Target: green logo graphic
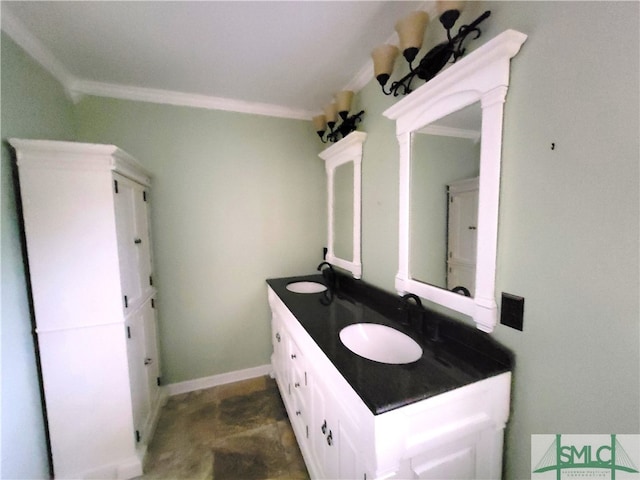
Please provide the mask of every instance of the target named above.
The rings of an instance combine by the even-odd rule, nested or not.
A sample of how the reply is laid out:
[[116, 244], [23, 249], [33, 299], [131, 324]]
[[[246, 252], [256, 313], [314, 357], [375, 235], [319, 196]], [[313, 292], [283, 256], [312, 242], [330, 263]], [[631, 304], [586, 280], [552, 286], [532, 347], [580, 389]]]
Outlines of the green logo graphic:
[[[581, 444], [577, 446], [573, 444], [562, 445], [562, 434], [557, 434], [545, 453], [533, 469], [533, 473], [542, 473], [556, 470], [556, 479], [561, 480], [563, 471], [572, 471], [572, 478], [602, 476], [608, 470], [611, 479], [615, 480], [617, 471], [632, 473], [639, 473], [638, 469], [620, 443], [615, 434], [604, 436], [610, 441], [598, 444]], [[600, 475], [595, 474], [600, 471]]]

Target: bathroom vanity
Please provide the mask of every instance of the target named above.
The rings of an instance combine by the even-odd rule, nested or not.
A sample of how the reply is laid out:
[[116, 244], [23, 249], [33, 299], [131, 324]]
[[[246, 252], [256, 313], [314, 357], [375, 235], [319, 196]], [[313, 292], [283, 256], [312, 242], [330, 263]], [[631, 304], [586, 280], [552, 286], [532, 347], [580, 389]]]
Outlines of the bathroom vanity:
[[[405, 325], [406, 311], [399, 311], [400, 297], [346, 276], [338, 275], [338, 287], [310, 293], [296, 293], [288, 290], [287, 285], [301, 281], [325, 284], [323, 275], [268, 280], [268, 298], [272, 313], [273, 371], [307, 467], [312, 478], [344, 478], [363, 479], [386, 478], [476, 479], [501, 478], [503, 433], [509, 414], [512, 357], [508, 351], [488, 336], [476, 329], [428, 310], [411, 325]], [[363, 323], [385, 325], [403, 333], [420, 346], [423, 354], [411, 363], [385, 363], [368, 359], [354, 353], [341, 342], [340, 333], [346, 326]], [[437, 324], [439, 341], [433, 340]]]

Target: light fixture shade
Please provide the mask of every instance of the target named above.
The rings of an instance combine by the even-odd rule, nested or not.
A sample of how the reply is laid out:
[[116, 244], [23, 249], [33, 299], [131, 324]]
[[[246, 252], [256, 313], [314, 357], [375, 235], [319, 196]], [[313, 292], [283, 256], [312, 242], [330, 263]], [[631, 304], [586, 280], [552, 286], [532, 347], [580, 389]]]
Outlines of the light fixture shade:
[[377, 77], [381, 75], [385, 75], [390, 76], [393, 71], [395, 60], [399, 52], [398, 47], [391, 45], [382, 45], [373, 50], [372, 55], [374, 66], [374, 76]]
[[325, 106], [324, 110], [327, 123], [335, 123], [337, 119], [337, 106], [335, 102], [333, 102], [326, 106]]
[[316, 132], [324, 132], [326, 129], [326, 119], [325, 115], [317, 115], [319, 116], [314, 116], [312, 119], [313, 125]]
[[337, 111], [340, 112], [349, 112], [351, 108], [352, 98], [353, 100], [354, 92], [352, 91], [346, 90], [340, 92], [336, 94], [335, 99], [336, 97]]
[[466, 2], [462, 0], [437, 0], [437, 8], [438, 14], [442, 14], [446, 11], [453, 10], [462, 11], [464, 7]]
[[422, 46], [426, 27], [429, 21], [429, 15], [423, 11], [416, 11], [397, 22], [395, 28], [398, 34], [400, 41], [400, 50], [404, 52], [406, 50], [412, 48], [419, 50]]

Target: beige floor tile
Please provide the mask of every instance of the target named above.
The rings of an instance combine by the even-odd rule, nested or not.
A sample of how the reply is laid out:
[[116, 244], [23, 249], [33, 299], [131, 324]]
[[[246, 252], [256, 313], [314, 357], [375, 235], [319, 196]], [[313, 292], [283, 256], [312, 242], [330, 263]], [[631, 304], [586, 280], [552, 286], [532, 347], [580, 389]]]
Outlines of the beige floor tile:
[[307, 471], [274, 381], [267, 376], [170, 397], [162, 411], [154, 438], [149, 446], [144, 475], [138, 480], [178, 480], [285, 479], [309, 479]]

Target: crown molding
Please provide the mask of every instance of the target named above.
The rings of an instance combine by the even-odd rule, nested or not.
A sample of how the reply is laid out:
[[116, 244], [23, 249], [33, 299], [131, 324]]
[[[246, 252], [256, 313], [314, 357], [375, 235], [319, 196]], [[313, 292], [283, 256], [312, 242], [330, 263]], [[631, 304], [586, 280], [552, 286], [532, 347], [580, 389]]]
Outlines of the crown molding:
[[443, 126], [434, 124], [430, 124], [416, 131], [418, 133], [439, 136], [444, 136], [468, 139], [476, 142], [480, 142], [481, 133], [479, 130], [465, 129]]
[[277, 105], [253, 102], [227, 98], [185, 93], [176, 91], [149, 88], [83, 80], [77, 80], [70, 89], [72, 95], [79, 99], [86, 95], [114, 98], [162, 104], [235, 112], [291, 119], [308, 120], [313, 116], [313, 112], [304, 110], [293, 109]]
[[69, 98], [77, 104], [84, 96], [88, 95], [154, 103], [235, 112], [291, 119], [308, 120], [314, 115], [313, 111], [294, 109], [277, 105], [263, 103], [249, 102], [241, 100], [157, 89], [99, 82], [78, 78], [70, 73], [48, 48], [43, 45], [24, 25], [9, 12], [7, 8], [2, 8], [1, 28], [10, 37], [61, 84]]
[[7, 8], [2, 8], [1, 29], [30, 56], [57, 80], [64, 88], [68, 95], [72, 98], [70, 94], [70, 87], [77, 80], [53, 54], [50, 50], [45, 47], [24, 25], [9, 12]]

